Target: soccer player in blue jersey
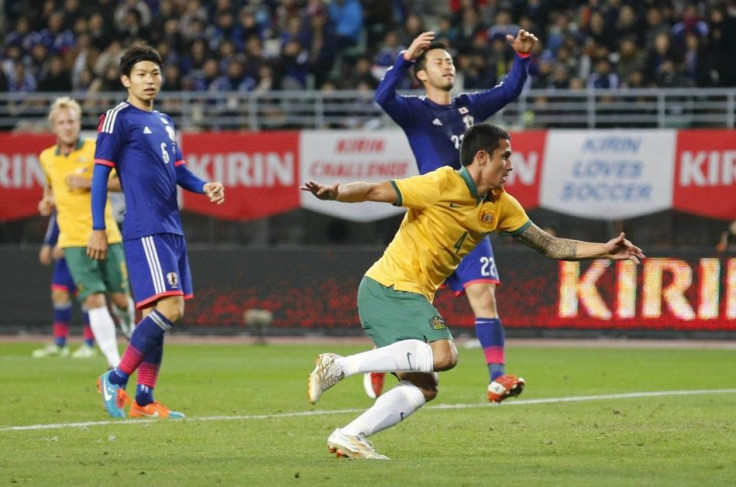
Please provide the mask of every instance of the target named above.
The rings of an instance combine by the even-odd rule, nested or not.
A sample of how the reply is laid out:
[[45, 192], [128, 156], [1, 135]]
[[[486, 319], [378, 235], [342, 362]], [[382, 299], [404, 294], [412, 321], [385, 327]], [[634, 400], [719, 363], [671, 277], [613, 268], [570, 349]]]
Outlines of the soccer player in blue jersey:
[[[42, 348], [33, 351], [32, 356], [36, 358], [55, 357], [66, 357], [70, 355], [67, 342], [72, 312], [72, 297], [76, 292], [76, 287], [62, 250], [57, 247], [59, 228], [56, 217], [56, 212], [52, 210], [43, 244], [39, 252], [39, 260], [42, 265], [48, 266], [53, 262], [54, 268], [51, 283], [51, 297], [53, 309], [53, 334], [54, 342]], [[89, 314], [84, 310], [83, 315], [83, 331], [84, 343], [71, 354], [72, 358], [91, 358], [97, 355], [94, 346], [94, 337], [89, 322]], [[45, 217], [51, 209], [46, 206], [46, 201], [39, 202], [39, 210]]]
[[177, 199], [177, 185], [189, 191], [207, 195], [212, 203], [224, 203], [224, 189], [222, 183], [204, 181], [188, 170], [176, 139], [173, 121], [169, 116], [153, 109], [154, 101], [162, 86], [162, 59], [151, 46], [136, 44], [128, 49], [120, 60], [120, 79], [128, 93], [127, 101], [121, 103], [101, 117], [98, 132], [92, 188], [93, 229], [88, 242], [88, 255], [95, 259], [104, 259], [108, 247], [103, 214], [107, 191], [105, 182], [112, 168], [116, 169], [123, 189], [127, 209], [123, 235], [123, 244], [137, 308], [142, 309], [144, 317], [135, 328], [119, 366], [101, 375], [97, 382], [103, 405], [111, 417], [126, 417], [125, 405], [131, 401], [125, 390], [130, 374], [138, 370], [136, 395], [129, 412], [130, 417], [183, 418], [184, 414], [170, 410], [153, 398], [163, 353], [164, 335], [184, 315], [184, 300], [193, 297], [191, 277]]
[[[375, 95], [375, 100], [405, 132], [417, 162], [420, 175], [444, 166], [460, 169], [459, 151], [464, 132], [476, 122], [482, 122], [516, 98], [521, 92], [526, 80], [530, 53], [537, 40], [536, 36], [522, 29], [515, 36], [507, 35], [507, 40], [517, 54], [510, 72], [503, 82], [490, 89], [473, 93], [463, 93], [453, 98], [451, 94], [455, 79], [455, 66], [446, 46], [434, 40], [434, 32], [424, 32], [415, 39], [407, 50], [403, 51], [381, 81]], [[490, 239], [486, 237], [462, 262], [458, 268], [445, 282], [457, 295], [466, 294], [475, 316], [476, 333], [484, 352], [490, 377], [487, 395], [490, 402], [498, 402], [521, 393], [525, 383], [523, 379], [505, 372], [505, 336], [496, 305], [495, 291], [499, 278]], [[396, 88], [412, 66], [416, 78], [425, 88], [424, 97], [397, 95]], [[364, 383], [367, 393], [373, 397], [381, 393], [384, 376], [373, 374], [366, 377]]]

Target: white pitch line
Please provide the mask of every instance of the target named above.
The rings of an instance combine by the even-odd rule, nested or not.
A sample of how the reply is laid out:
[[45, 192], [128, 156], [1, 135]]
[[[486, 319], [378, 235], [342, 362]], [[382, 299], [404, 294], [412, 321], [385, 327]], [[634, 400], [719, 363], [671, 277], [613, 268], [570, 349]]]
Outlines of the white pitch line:
[[[689, 395], [718, 394], [725, 394], [736, 393], [736, 389], [714, 389], [710, 390], [691, 390], [646, 392], [564, 397], [521, 400], [516, 400], [495, 406], [486, 403], [464, 404], [445, 404], [430, 406], [424, 409], [442, 410], [449, 409], [463, 409], [497, 407], [520, 406], [574, 402], [584, 402], [617, 399], [624, 399]], [[340, 410], [324, 410], [271, 414], [220, 416], [197, 417], [187, 418], [183, 421], [219, 421], [254, 420], [333, 415], [362, 412], [366, 409], [344, 409]], [[156, 419], [148, 420], [135, 419], [133, 420], [113, 420], [101, 421], [13, 426], [0, 428], [0, 432], [15, 431], [43, 430], [73, 428], [85, 428], [97, 426], [143, 424], [161, 421]]]

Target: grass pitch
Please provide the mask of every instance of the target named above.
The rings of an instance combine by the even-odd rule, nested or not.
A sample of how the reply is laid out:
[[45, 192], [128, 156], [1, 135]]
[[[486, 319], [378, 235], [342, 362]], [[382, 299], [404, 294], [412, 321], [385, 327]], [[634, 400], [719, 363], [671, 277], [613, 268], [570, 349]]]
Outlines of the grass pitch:
[[363, 393], [360, 377], [350, 377], [326, 393], [315, 407], [306, 404], [306, 379], [317, 353], [327, 351], [347, 354], [365, 350], [366, 346], [206, 345], [168, 344], [156, 398], [189, 417], [182, 421], [110, 420], [101, 408], [94, 381], [104, 369], [104, 360], [32, 359], [29, 352], [39, 344], [0, 343], [0, 383], [4, 392], [0, 407], [0, 483], [20, 485], [271, 485], [378, 485], [382, 486], [589, 485], [736, 485], [736, 351], [711, 349], [605, 348], [511, 346], [507, 351], [508, 370], [526, 378], [528, 386], [521, 396], [494, 407], [485, 403], [486, 372], [480, 350], [461, 349], [458, 368], [441, 374], [440, 396], [400, 425], [371, 437], [378, 451], [392, 458], [390, 462], [338, 460], [327, 453], [326, 438], [335, 427], [344, 425], [372, 403]]

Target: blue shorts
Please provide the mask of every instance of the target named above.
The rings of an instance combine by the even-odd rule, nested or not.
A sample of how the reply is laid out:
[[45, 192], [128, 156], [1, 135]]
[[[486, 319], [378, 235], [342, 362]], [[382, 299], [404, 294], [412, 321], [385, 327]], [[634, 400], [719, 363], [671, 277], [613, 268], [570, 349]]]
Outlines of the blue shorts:
[[162, 233], [124, 241], [124, 251], [133, 294], [138, 310], [154, 305], [156, 301], [164, 297], [180, 295], [187, 299], [193, 298], [193, 291], [185, 241], [184, 236], [166, 233]]
[[446, 279], [444, 285], [448, 286], [458, 295], [464, 293], [465, 287], [471, 284], [480, 283], [487, 283], [500, 284], [500, 279], [498, 273], [492, 248], [489, 236], [480, 241], [477, 245], [469, 254], [464, 257], [455, 272]]
[[51, 289], [65, 291], [71, 294], [76, 294], [77, 290], [65, 258], [61, 258], [56, 260], [54, 265], [54, 269], [51, 282]]

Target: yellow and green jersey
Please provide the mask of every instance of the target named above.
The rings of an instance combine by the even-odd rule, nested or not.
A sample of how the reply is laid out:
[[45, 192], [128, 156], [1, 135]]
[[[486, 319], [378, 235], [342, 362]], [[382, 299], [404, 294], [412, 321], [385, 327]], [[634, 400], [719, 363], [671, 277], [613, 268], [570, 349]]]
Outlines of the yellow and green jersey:
[[494, 231], [516, 233], [524, 230], [531, 222], [522, 207], [516, 199], [501, 189], [485, 195], [478, 195], [476, 187], [465, 166], [459, 170], [448, 167], [443, 167], [427, 174], [400, 180], [391, 181], [397, 193], [397, 206], [408, 207], [407, 212], [396, 235], [379, 260], [365, 274], [386, 286], [393, 286], [397, 290], [423, 294], [431, 303], [438, 288], [457, 267], [463, 257], [467, 254], [488, 234]]
[[[79, 189], [71, 190], [66, 183], [66, 177], [74, 174], [83, 176], [91, 179], [94, 165], [95, 141], [80, 139], [73, 151], [66, 155], [61, 154], [57, 145], [45, 149], [40, 155], [40, 162], [48, 182], [52, 189], [57, 210], [57, 217], [60, 233], [58, 244], [61, 248], [86, 246], [92, 229], [91, 194], [90, 189]], [[121, 235], [113, 216], [111, 206], [108, 200], [105, 212], [106, 231], [109, 243], [118, 243], [122, 241]]]

